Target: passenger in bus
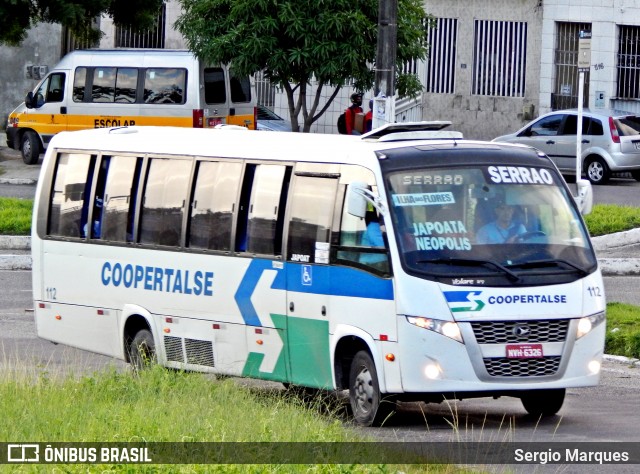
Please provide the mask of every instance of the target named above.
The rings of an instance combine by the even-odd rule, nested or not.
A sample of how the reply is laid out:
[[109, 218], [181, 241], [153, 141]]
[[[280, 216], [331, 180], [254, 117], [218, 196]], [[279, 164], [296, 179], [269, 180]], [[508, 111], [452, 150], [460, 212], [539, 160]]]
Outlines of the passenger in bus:
[[489, 244], [510, 243], [515, 241], [518, 236], [525, 233], [526, 229], [523, 224], [513, 219], [514, 211], [514, 207], [501, 200], [496, 203], [494, 210], [496, 216], [495, 220], [481, 227], [476, 234], [476, 240], [478, 244]]
[[[379, 220], [377, 213], [373, 208], [370, 204], [365, 216], [366, 227], [361, 240], [361, 246], [368, 247], [385, 249], [385, 245]], [[368, 265], [379, 264], [387, 261], [387, 255], [380, 253], [366, 252], [366, 249], [360, 256], [360, 262]]]

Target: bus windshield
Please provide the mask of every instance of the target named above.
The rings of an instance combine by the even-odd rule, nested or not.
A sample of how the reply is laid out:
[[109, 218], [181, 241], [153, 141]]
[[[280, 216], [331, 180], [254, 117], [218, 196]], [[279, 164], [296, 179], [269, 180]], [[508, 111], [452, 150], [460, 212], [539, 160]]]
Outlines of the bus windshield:
[[573, 281], [595, 271], [597, 262], [578, 211], [570, 203], [571, 197], [560, 183], [562, 178], [552, 169], [503, 166], [480, 166], [467, 168], [427, 168], [392, 172], [386, 178], [389, 191], [389, 204], [403, 266], [408, 273], [425, 278], [453, 284], [481, 284], [498, 286], [554, 284]]

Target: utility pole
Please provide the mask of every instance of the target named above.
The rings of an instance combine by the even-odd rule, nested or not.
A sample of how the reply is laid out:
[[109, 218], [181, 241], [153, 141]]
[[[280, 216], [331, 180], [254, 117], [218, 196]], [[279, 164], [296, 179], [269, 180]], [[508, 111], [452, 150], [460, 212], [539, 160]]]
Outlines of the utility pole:
[[386, 124], [395, 122], [395, 71], [397, 40], [397, 30], [398, 0], [379, 0], [378, 27], [377, 48], [375, 70], [375, 93], [372, 125], [374, 129]]

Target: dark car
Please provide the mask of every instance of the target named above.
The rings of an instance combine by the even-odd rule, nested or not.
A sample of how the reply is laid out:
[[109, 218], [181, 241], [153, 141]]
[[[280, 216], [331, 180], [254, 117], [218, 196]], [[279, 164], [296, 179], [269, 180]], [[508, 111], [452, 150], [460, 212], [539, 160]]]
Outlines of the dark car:
[[262, 105], [257, 105], [257, 130], [280, 131], [292, 131], [291, 123], [287, 121], [268, 108]]

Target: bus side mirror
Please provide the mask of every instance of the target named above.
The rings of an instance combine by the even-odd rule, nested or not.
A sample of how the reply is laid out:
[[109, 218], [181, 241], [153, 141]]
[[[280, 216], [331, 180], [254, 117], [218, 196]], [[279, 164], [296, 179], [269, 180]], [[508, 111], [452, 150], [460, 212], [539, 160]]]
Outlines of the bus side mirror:
[[368, 185], [364, 182], [351, 182], [347, 188], [347, 212], [356, 217], [364, 218], [367, 208], [367, 201], [365, 198], [365, 191], [368, 191]]
[[587, 215], [591, 213], [593, 205], [593, 193], [591, 184], [588, 180], [582, 179], [577, 179], [576, 182], [578, 195], [574, 197], [575, 200], [582, 215]]
[[35, 107], [34, 104], [34, 97], [33, 92], [28, 92], [25, 98], [24, 103], [25, 101], [25, 106], [30, 109]]

